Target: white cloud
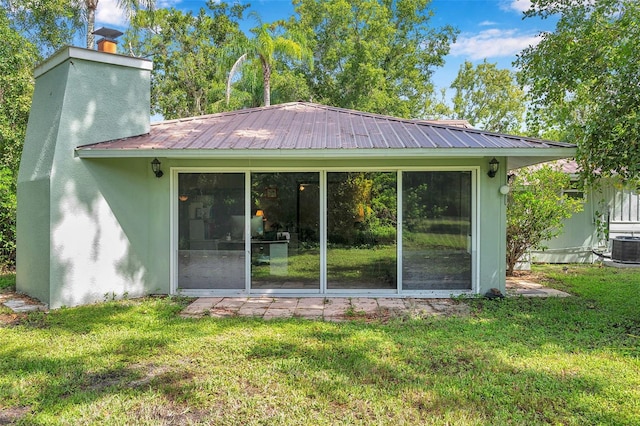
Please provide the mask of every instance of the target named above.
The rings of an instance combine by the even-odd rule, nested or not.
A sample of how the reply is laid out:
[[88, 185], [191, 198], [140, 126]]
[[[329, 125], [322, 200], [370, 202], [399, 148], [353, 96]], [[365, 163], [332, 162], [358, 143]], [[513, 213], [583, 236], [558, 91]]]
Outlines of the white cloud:
[[[107, 26], [124, 27], [128, 26], [128, 18], [126, 14], [118, 5], [118, 0], [99, 0], [96, 12], [96, 27], [107, 25]], [[158, 0], [156, 3], [156, 8], [166, 8], [173, 7], [181, 3], [183, 0]]]
[[529, 10], [532, 5], [531, 0], [503, 0], [500, 6], [503, 10], [514, 11], [521, 13]]
[[99, 0], [96, 12], [96, 28], [104, 25], [120, 27], [126, 26], [128, 21], [127, 17], [118, 6], [116, 0]]
[[481, 22], [477, 25], [482, 26], [493, 26], [497, 25], [497, 22], [486, 20]]
[[510, 30], [488, 29], [476, 34], [463, 34], [459, 36], [455, 44], [452, 45], [450, 54], [453, 56], [463, 56], [471, 60], [477, 60], [488, 58], [509, 57], [518, 53], [526, 47], [537, 45], [541, 39], [539, 35], [519, 34], [517, 30]]

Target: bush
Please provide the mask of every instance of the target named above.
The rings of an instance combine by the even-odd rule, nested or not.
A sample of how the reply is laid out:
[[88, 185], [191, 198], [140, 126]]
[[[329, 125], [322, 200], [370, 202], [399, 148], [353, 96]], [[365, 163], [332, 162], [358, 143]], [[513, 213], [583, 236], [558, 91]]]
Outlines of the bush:
[[0, 171], [0, 268], [3, 269], [7, 267], [11, 268], [15, 266], [16, 248], [16, 196], [15, 183], [12, 172], [6, 168]]
[[508, 199], [507, 216], [507, 275], [512, 275], [515, 265], [525, 252], [532, 248], [542, 248], [541, 243], [560, 234], [563, 228], [563, 220], [569, 218], [574, 213], [582, 210], [582, 200], [571, 198], [562, 192], [570, 185], [569, 175], [546, 165], [536, 169], [523, 169], [514, 177]]

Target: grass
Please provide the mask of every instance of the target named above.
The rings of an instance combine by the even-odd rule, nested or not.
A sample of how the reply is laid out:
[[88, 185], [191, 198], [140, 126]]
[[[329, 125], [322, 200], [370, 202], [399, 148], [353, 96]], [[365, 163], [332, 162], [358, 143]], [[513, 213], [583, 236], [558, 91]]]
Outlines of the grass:
[[640, 272], [592, 267], [543, 267], [535, 272], [552, 285], [577, 295], [566, 299], [510, 299], [495, 301], [472, 299], [459, 302], [471, 304], [470, 317], [436, 317], [419, 320], [400, 318], [384, 323], [366, 323], [355, 316], [354, 322], [333, 323], [295, 319], [272, 321], [243, 318], [185, 320], [176, 315], [189, 301], [181, 298], [154, 298], [113, 302], [28, 315], [18, 324], [0, 326], [0, 423], [11, 421], [23, 425], [94, 424], [212, 424], [247, 425], [344, 424], [525, 425], [546, 424], [579, 425], [589, 424], [638, 425], [640, 410]]
[[15, 288], [15, 274], [11, 273], [0, 273], [0, 293], [4, 291], [7, 291], [12, 289]]

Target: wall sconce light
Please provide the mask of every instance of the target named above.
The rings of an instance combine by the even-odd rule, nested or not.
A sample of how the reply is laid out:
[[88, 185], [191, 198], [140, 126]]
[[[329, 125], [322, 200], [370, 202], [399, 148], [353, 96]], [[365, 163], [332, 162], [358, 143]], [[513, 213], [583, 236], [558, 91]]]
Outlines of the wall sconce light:
[[264, 217], [264, 211], [259, 209], [258, 209], [255, 214], [255, 216], [260, 217]]
[[489, 169], [488, 173], [487, 173], [490, 178], [494, 178], [496, 175], [499, 168], [499, 164], [498, 160], [494, 157], [489, 163]]
[[161, 163], [156, 157], [151, 163], [152, 170], [156, 177], [159, 178], [163, 176], [163, 173], [161, 169], [160, 170]]
[[187, 201], [189, 197], [188, 194], [180, 194], [178, 198], [179, 198], [179, 201], [183, 202]]

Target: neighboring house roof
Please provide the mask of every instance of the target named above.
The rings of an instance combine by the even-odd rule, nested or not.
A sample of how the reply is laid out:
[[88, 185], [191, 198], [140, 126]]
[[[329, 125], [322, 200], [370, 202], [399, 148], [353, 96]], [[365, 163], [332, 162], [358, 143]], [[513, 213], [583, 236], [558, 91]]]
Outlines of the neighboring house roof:
[[516, 167], [574, 155], [575, 145], [496, 133], [469, 128], [459, 121], [445, 125], [423, 120], [410, 120], [303, 102], [295, 102], [270, 106], [168, 121], [152, 124], [150, 132], [143, 135], [82, 146], [77, 149], [79, 157], [136, 157], [161, 156], [170, 158], [273, 157], [308, 157], [312, 155], [342, 158], [369, 156], [400, 157], [433, 156], [452, 157], [517, 156], [538, 157], [533, 161], [521, 160]]
[[443, 125], [471, 129], [476, 128], [470, 124], [468, 120], [460, 119], [443, 119], [441, 120], [428, 120], [425, 122], [429, 123], [439, 125], [437, 124]]

